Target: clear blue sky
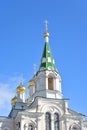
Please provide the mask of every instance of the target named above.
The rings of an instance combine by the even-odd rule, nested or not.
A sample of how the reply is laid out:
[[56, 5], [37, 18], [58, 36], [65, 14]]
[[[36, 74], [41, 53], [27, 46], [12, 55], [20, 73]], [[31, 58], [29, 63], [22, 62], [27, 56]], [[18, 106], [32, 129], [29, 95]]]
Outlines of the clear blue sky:
[[32, 78], [34, 69], [33, 68], [33, 64], [37, 64], [37, 70], [38, 70], [40, 63], [41, 58], [44, 45], [44, 41], [43, 34], [45, 29], [44, 22], [47, 19], [49, 22], [50, 44], [51, 50], [56, 63], [56, 66], [62, 78], [62, 87], [64, 98], [68, 98], [70, 99], [69, 103], [69, 107], [74, 110], [83, 114], [87, 115], [87, 58], [87, 0], [13, 0], [1, 0], [0, 3], [0, 115], [7, 116], [11, 108], [10, 104], [10, 100], [12, 99], [15, 94], [15, 89], [19, 84], [20, 80], [23, 80], [25, 85], [27, 89], [27, 97], [28, 95], [28, 91], [27, 82]]

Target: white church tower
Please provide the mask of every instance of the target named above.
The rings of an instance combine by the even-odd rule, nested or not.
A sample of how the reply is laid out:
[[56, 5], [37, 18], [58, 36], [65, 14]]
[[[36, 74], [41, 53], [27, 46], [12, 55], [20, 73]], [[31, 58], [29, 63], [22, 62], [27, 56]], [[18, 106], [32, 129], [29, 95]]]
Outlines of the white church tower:
[[46, 23], [46, 29], [44, 34], [44, 38], [45, 42], [44, 48], [40, 64], [39, 70], [35, 73], [33, 77], [28, 83], [29, 91], [29, 95], [27, 99], [25, 99], [26, 88], [25, 87], [22, 83], [16, 88], [16, 92], [15, 97], [11, 100], [12, 108], [8, 116], [9, 117], [0, 117], [0, 130], [87, 130], [87, 121], [85, 117], [86, 116], [82, 114], [72, 110], [68, 107], [68, 99], [63, 98], [62, 90], [61, 85], [61, 77], [58, 72], [50, 49], [49, 42], [49, 38], [48, 25], [47, 27], [48, 23], [46, 20], [45, 25]]
[[[49, 36], [50, 36], [48, 32], [48, 28], [47, 26], [48, 22], [46, 21], [45, 20], [46, 26], [46, 30], [44, 34], [45, 43], [44, 48], [44, 50], [42, 56], [39, 70], [35, 75], [33, 79], [29, 82], [30, 89], [30, 93], [34, 94], [34, 98], [35, 96], [39, 96], [47, 98], [61, 99], [62, 98], [61, 83], [61, 78], [55, 66], [55, 62], [52, 55], [49, 44]], [[31, 90], [35, 90], [34, 91], [31, 92]], [[30, 87], [34, 86], [33, 87], [33, 88]], [[35, 89], [34, 88], [35, 86]]]

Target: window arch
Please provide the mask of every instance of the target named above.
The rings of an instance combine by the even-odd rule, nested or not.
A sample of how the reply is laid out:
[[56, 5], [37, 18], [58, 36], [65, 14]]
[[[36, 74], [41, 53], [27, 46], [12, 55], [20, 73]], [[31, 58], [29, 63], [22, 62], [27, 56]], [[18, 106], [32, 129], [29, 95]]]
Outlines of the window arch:
[[71, 130], [79, 130], [81, 128], [77, 125], [79, 124], [75, 124], [71, 125], [72, 126], [68, 129]]
[[54, 130], [59, 130], [59, 114], [58, 113], [54, 113]]
[[34, 130], [32, 125], [29, 125], [28, 128], [28, 130]]
[[46, 126], [46, 130], [51, 130], [51, 114], [48, 112], [46, 112], [45, 118]]

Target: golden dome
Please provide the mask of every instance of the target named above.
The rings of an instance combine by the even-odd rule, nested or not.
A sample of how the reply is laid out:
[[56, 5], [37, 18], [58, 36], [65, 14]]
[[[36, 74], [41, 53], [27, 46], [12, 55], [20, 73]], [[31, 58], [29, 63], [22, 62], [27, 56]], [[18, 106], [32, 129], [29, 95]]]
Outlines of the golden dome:
[[44, 37], [49, 37], [49, 33], [47, 31], [45, 34], [44, 32]]
[[12, 105], [16, 104], [17, 100], [17, 97], [15, 96], [16, 97], [12, 98], [11, 103]]
[[16, 92], [21, 92], [25, 93], [26, 91], [26, 89], [22, 84], [21, 82], [20, 85], [16, 88]]
[[30, 80], [28, 83], [28, 87], [32, 87], [35, 86], [34, 79]]

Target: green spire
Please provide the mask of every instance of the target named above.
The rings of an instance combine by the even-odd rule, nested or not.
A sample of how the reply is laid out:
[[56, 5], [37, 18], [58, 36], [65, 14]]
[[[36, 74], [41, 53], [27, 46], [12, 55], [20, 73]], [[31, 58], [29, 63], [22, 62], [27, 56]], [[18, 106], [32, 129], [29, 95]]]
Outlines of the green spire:
[[45, 44], [43, 53], [40, 66], [40, 70], [47, 70], [45, 69], [52, 70], [56, 70], [56, 69], [53, 57], [52, 56], [52, 55], [49, 44], [49, 39], [48, 26], [48, 22], [46, 19], [45, 23], [45, 27], [46, 25], [45, 30], [44, 36], [45, 40]]
[[50, 43], [46, 42], [45, 43], [43, 54], [41, 59], [40, 70], [48, 69], [49, 70], [56, 70], [56, 69], [53, 57], [52, 56], [52, 55], [49, 44]]

